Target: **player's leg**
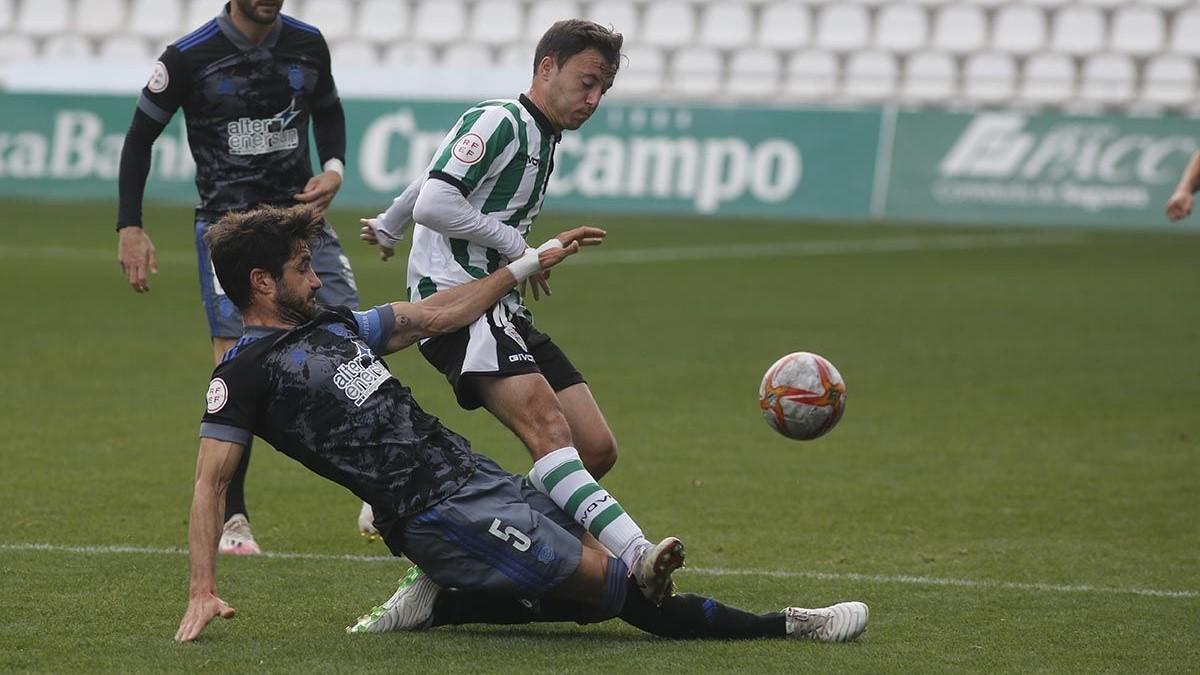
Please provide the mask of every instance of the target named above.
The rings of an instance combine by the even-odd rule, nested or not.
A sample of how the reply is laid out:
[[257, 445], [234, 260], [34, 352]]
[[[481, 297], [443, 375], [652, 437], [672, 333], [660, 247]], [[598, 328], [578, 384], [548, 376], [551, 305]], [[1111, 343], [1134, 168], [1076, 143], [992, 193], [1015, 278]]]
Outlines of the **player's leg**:
[[[214, 352], [214, 362], [219, 365], [227, 351], [232, 348], [243, 331], [241, 314], [225, 294], [216, 277], [207, 246], [202, 239], [209, 225], [209, 219], [198, 215], [195, 222], [195, 231], [200, 291], [210, 329]], [[226, 492], [225, 522], [219, 546], [220, 553], [239, 555], [253, 555], [261, 552], [250, 527], [245, 498], [245, 483], [252, 445], [248, 442]]]

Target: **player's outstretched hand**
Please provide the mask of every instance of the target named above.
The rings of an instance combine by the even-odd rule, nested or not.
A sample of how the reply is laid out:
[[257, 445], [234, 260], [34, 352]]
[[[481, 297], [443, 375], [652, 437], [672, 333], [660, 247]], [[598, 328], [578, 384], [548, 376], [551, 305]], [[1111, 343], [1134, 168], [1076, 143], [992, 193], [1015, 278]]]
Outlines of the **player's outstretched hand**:
[[1166, 206], [1165, 211], [1168, 218], [1172, 221], [1177, 221], [1188, 216], [1192, 210], [1193, 202], [1193, 195], [1188, 192], [1180, 191], [1173, 194]]
[[190, 597], [188, 607], [175, 636], [175, 640], [179, 642], [189, 642], [195, 640], [212, 620], [218, 616], [224, 619], [232, 619], [237, 611], [212, 592], [207, 594]]
[[540, 252], [538, 258], [544, 273], [567, 257], [579, 251], [581, 246], [592, 246], [599, 245], [607, 234], [604, 230], [597, 228], [584, 226], [575, 228], [561, 233], [554, 237], [564, 244], [561, 249], [555, 248], [545, 250]]
[[315, 207], [317, 217], [322, 217], [342, 185], [342, 176], [335, 171], [326, 171], [309, 179], [301, 193], [296, 194], [292, 197], [300, 202], [309, 204]]
[[149, 237], [141, 227], [130, 226], [122, 228], [118, 231], [119, 235], [118, 258], [123, 272], [132, 288], [139, 293], [149, 292], [147, 273], [157, 274], [156, 250]]
[[361, 229], [360, 238], [369, 244], [379, 246], [380, 259], [386, 261], [394, 255], [394, 248], [385, 245], [381, 243], [376, 231], [379, 229], [379, 220], [380, 216], [373, 218], [360, 218]]

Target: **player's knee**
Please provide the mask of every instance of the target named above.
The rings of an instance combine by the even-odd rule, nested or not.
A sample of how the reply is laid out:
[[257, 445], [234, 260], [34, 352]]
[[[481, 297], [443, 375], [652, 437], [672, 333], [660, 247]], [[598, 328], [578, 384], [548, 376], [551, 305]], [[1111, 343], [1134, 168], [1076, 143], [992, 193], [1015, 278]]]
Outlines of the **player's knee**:
[[520, 428], [517, 433], [536, 454], [540, 451], [544, 454], [572, 444], [570, 429], [562, 410], [555, 404], [541, 404], [531, 406], [524, 410], [520, 418]]
[[592, 476], [598, 479], [612, 469], [618, 459], [618, 446], [615, 438], [610, 432], [606, 431], [604, 433], [589, 435], [586, 439], [580, 438], [576, 440], [581, 459]]

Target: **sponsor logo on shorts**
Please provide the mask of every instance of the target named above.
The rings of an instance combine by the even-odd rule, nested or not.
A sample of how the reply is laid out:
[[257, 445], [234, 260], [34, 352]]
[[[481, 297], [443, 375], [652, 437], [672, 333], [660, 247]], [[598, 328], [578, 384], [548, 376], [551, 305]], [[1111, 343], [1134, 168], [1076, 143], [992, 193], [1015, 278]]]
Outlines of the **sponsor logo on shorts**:
[[536, 559], [540, 562], [546, 564], [552, 563], [557, 559], [557, 555], [553, 549], [553, 548], [543, 543], [539, 543], [535, 548]]
[[456, 141], [452, 147], [452, 154], [456, 160], [464, 164], [473, 165], [482, 159], [484, 155], [485, 144], [482, 138], [474, 132], [470, 132], [465, 135]]
[[510, 363], [523, 362], [537, 363], [535, 359], [532, 355], [525, 353], [518, 354], [509, 355], [508, 359]]
[[228, 389], [226, 383], [220, 378], [216, 378], [211, 381], [206, 395], [207, 411], [210, 414], [214, 414], [220, 411], [226, 404], [228, 400]]

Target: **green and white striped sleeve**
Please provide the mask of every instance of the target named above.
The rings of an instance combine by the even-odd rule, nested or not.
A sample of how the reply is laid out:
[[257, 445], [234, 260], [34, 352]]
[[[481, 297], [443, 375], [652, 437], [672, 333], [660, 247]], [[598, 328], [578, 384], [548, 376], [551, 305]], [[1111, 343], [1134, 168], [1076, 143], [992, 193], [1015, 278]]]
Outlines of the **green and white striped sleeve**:
[[466, 112], [443, 142], [430, 166], [429, 174], [455, 184], [465, 196], [474, 191], [489, 174], [500, 172], [517, 152], [516, 125], [512, 118], [512, 113], [501, 105], [476, 107]]

